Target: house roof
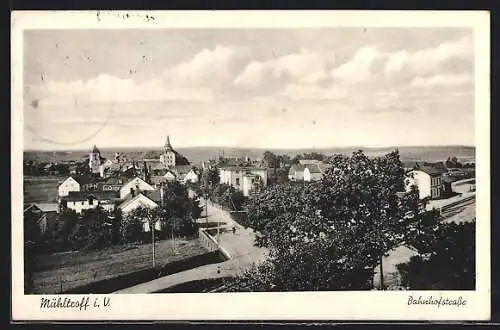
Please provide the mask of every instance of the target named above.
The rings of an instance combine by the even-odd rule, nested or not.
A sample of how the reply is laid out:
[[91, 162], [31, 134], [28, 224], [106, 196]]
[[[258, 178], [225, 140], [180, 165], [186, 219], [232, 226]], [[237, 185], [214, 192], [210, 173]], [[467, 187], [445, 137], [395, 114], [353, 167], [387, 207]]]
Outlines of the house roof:
[[133, 196], [128, 195], [128, 199], [127, 197], [122, 203], [117, 206], [120, 209], [122, 209], [134, 201], [140, 198], [140, 196], [142, 196], [149, 199], [156, 204], [158, 203], [149, 197], [143, 192], [142, 192], [138, 194], [132, 197]]
[[86, 200], [91, 197], [92, 197], [98, 200], [115, 200], [119, 199], [118, 192], [112, 191], [95, 191], [91, 192], [81, 191], [71, 191], [73, 192], [69, 192], [67, 196], [62, 197], [61, 200], [66, 201], [81, 201]]
[[43, 212], [45, 213], [48, 212], [58, 212], [58, 204], [56, 203], [37, 203], [36, 206], [39, 209]]
[[[304, 165], [306, 166], [304, 167], [308, 169], [310, 173], [322, 173], [321, 169], [320, 168], [317, 164], [306, 164], [308, 165]], [[305, 169], [304, 170], [305, 172]]]
[[152, 184], [156, 184], [154, 185], [164, 182], [166, 182], [167, 179], [163, 176], [151, 176], [150, 179]]
[[161, 192], [158, 190], [154, 190], [152, 191], [148, 191], [140, 192], [144, 195], [153, 201], [157, 203], [160, 203], [161, 201]]
[[123, 185], [125, 181], [121, 178], [115, 177], [111, 177], [102, 183], [105, 183], [103, 184], [116, 185]]
[[30, 205], [25, 205], [24, 208], [23, 213], [25, 213], [29, 211], [35, 211], [39, 212], [42, 210], [35, 204], [28, 204]]
[[301, 164], [293, 164], [290, 168], [290, 172], [303, 172], [305, 168], [305, 166]]
[[329, 168], [333, 166], [330, 164], [321, 163], [317, 164], [317, 165], [321, 171], [322, 172], [324, 172]]
[[314, 159], [300, 159], [299, 162], [299, 164], [305, 165], [310, 164], [316, 164], [321, 163], [321, 161]]
[[426, 165], [422, 165], [415, 169], [416, 170], [421, 171], [431, 176], [438, 176], [442, 174], [443, 172], [443, 171], [434, 167]]

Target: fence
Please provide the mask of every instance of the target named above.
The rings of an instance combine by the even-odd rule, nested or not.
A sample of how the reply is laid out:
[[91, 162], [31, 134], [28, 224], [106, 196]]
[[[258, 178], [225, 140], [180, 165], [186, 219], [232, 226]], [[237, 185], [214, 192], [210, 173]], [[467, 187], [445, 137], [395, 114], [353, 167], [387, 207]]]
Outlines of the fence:
[[199, 230], [199, 238], [198, 238], [201, 244], [211, 252], [214, 251], [218, 250], [223, 254], [225, 258], [230, 259], [231, 259], [231, 255], [222, 247], [217, 243], [216, 239], [207, 232], [207, 229], [201, 228]]

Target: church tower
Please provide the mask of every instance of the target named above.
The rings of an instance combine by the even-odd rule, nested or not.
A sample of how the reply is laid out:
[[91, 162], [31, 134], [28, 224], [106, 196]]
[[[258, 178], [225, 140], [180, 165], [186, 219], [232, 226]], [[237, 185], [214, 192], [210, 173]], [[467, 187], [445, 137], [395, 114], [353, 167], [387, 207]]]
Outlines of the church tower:
[[89, 155], [89, 165], [91, 173], [100, 173], [101, 158], [99, 149], [94, 145], [92, 150]]
[[164, 152], [160, 157], [160, 161], [164, 166], [169, 167], [175, 167], [176, 165], [176, 154], [170, 143], [170, 140], [168, 135], [164, 147]]

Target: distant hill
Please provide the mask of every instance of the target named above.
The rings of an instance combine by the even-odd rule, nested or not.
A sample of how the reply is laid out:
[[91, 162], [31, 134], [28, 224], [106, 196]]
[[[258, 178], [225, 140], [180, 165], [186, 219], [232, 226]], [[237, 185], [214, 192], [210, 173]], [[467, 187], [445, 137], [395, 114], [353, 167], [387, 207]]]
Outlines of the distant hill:
[[[443, 161], [452, 156], [456, 156], [460, 162], [475, 162], [475, 147], [465, 146], [414, 146], [408, 147], [404, 146], [402, 147], [383, 147], [379, 148], [357, 147], [341, 147], [306, 149], [274, 149], [203, 147], [179, 148], [175, 149], [183, 155], [194, 165], [199, 165], [201, 161], [216, 158], [220, 155], [231, 157], [243, 157], [247, 156], [252, 159], [261, 158], [265, 150], [278, 154], [286, 154], [292, 157], [298, 154], [307, 153], [312, 151], [329, 155], [341, 153], [348, 155], [353, 152], [361, 149], [369, 156], [380, 156], [388, 153], [398, 148], [402, 161], [426, 161], [430, 162]], [[81, 150], [77, 151], [24, 151], [24, 160], [35, 160], [43, 162], [52, 161], [60, 161], [79, 160], [88, 157], [89, 150]], [[102, 155], [106, 158], [113, 158], [116, 151], [122, 153], [129, 159], [141, 159], [146, 155], [160, 155], [162, 148], [146, 148], [100, 148]]]

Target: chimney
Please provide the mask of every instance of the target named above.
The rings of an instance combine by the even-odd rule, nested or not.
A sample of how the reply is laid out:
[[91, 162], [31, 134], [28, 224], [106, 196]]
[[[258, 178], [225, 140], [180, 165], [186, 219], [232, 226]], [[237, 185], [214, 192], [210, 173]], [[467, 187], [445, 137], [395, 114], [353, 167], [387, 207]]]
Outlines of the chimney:
[[130, 191], [130, 193], [133, 198], [135, 196], [135, 192], [133, 188], [131, 186]]

